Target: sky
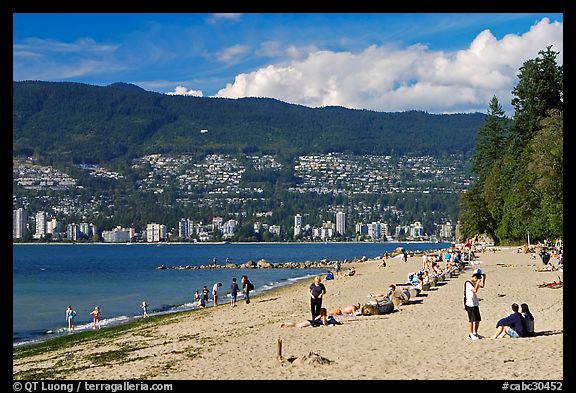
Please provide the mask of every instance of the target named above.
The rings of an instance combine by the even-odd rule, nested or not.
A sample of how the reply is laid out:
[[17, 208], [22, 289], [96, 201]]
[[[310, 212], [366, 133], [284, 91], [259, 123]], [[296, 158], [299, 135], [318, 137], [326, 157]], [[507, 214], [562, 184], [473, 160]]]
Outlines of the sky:
[[548, 46], [559, 53], [557, 63], [563, 65], [563, 14], [499, 13], [241, 13], [213, 14], [188, 13], [117, 13], [14, 13], [13, 18], [13, 79], [78, 82], [102, 86], [117, 82], [133, 83], [147, 90], [161, 93], [209, 97], [269, 97], [310, 107], [339, 106], [383, 112], [418, 110], [434, 113], [486, 112], [491, 98], [496, 95], [506, 113], [511, 114], [512, 89], [517, 84], [520, 67]]

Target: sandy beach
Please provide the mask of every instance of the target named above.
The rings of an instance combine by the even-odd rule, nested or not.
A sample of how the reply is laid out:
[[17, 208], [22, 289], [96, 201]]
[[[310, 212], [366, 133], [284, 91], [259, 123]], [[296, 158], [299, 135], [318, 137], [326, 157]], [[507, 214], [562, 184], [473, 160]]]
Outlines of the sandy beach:
[[[14, 379], [33, 379], [132, 380], [296, 380], [322, 379], [399, 380], [563, 380], [563, 289], [540, 288], [538, 284], [563, 279], [563, 271], [536, 272], [542, 265], [540, 260], [516, 251], [516, 247], [502, 248], [477, 255], [475, 266], [412, 299], [399, 311], [377, 316], [336, 316], [341, 325], [324, 327], [289, 328], [280, 326], [282, 322], [299, 322], [310, 318], [308, 287], [311, 280], [274, 290], [253, 298], [248, 306], [241, 299], [234, 309], [227, 304], [195, 311], [177, 313], [155, 322], [155, 317], [140, 321], [117, 335], [101, 339], [97, 335], [92, 339], [45, 353], [12, 359]], [[406, 282], [407, 273], [421, 269], [421, 256], [413, 255], [404, 263], [401, 257], [389, 259], [388, 267], [378, 268], [379, 260], [343, 264], [343, 272], [353, 265], [357, 271], [356, 276], [323, 281], [328, 291], [322, 305], [328, 309], [367, 302], [370, 293], [385, 293], [389, 284]], [[535, 318], [536, 336], [531, 338], [491, 340], [497, 320], [505, 316], [513, 302], [528, 304]], [[487, 274], [486, 287], [479, 291], [481, 321], [479, 333], [487, 338], [473, 341], [468, 339], [468, 318], [463, 306], [463, 285], [477, 266]], [[311, 358], [322, 361], [311, 364], [302, 357], [310, 353], [317, 354]], [[279, 338], [282, 342], [283, 363], [277, 359]]]

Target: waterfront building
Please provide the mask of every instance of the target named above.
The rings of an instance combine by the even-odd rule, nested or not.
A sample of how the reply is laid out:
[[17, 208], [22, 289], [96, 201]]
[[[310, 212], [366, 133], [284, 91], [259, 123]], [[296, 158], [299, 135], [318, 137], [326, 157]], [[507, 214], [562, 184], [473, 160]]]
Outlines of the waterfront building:
[[280, 226], [276, 225], [270, 225], [268, 231], [269, 229], [270, 234], [275, 234], [279, 236], [280, 236], [281, 228]]
[[45, 212], [43, 211], [38, 211], [35, 216], [36, 220], [35, 227], [35, 233], [33, 237], [36, 239], [40, 239], [45, 238], [45, 237], [47, 233], [47, 216]]
[[337, 212], [336, 215], [336, 233], [340, 234], [341, 236], [345, 236], [346, 232], [346, 224], [345, 213], [343, 212]]
[[424, 229], [421, 223], [422, 222], [417, 221], [412, 224], [411, 225], [410, 234], [414, 239], [423, 237], [424, 235]]
[[153, 223], [147, 224], [146, 231], [146, 238], [147, 242], [158, 242], [166, 240], [167, 234], [166, 225], [162, 224]]
[[110, 231], [102, 231], [102, 238], [104, 242], [117, 243], [122, 242], [130, 242], [134, 236], [135, 232], [134, 228], [122, 228], [121, 226], [117, 226]]
[[72, 223], [67, 225], [67, 231], [66, 229], [67, 237], [70, 240], [77, 241], [81, 236], [80, 226], [76, 223]]
[[81, 235], [87, 238], [90, 238], [97, 233], [97, 227], [92, 223], [88, 223], [84, 222], [79, 224]]
[[381, 237], [381, 226], [379, 222], [373, 222], [370, 224], [368, 224], [368, 236], [374, 241], [379, 240]]
[[367, 225], [363, 223], [357, 223], [355, 226], [355, 233], [361, 235], [368, 235], [368, 225]]
[[294, 218], [294, 237], [295, 237], [301, 234], [302, 230], [303, 221], [303, 217], [300, 214], [296, 214]]
[[220, 226], [220, 231], [224, 239], [229, 239], [233, 237], [238, 224], [237, 220], [231, 219], [222, 224], [221, 228]]
[[442, 239], [452, 239], [453, 235], [454, 229], [450, 221], [440, 225], [439, 237]]
[[23, 208], [19, 208], [13, 211], [13, 239], [23, 239], [24, 235], [27, 228], [28, 220], [28, 216], [27, 211]]
[[178, 227], [178, 237], [181, 239], [186, 239], [190, 237], [190, 230], [189, 219], [182, 218], [179, 220]]
[[46, 233], [52, 235], [52, 238], [60, 238], [62, 233], [62, 223], [60, 222], [55, 218], [52, 218], [47, 221], [46, 226]]
[[212, 222], [213, 229], [220, 229], [223, 224], [223, 218], [221, 217], [213, 217]]

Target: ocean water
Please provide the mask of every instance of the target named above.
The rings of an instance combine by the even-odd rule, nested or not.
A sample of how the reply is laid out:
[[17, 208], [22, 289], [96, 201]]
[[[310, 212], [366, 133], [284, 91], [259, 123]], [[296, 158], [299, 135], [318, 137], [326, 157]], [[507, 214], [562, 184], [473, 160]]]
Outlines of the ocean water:
[[156, 270], [157, 266], [193, 265], [209, 265], [216, 256], [218, 264], [224, 264], [227, 257], [233, 263], [240, 264], [250, 260], [257, 261], [263, 258], [272, 263], [284, 262], [316, 261], [326, 258], [332, 261], [365, 257], [373, 258], [399, 247], [409, 250], [429, 250], [449, 247], [449, 243], [389, 243], [290, 243], [260, 244], [245, 243], [213, 244], [14, 244], [13, 250], [13, 345], [43, 340], [67, 333], [65, 310], [68, 304], [76, 311], [76, 332], [92, 328], [91, 311], [98, 305], [101, 309], [101, 324], [103, 328], [142, 317], [140, 305], [144, 300], [148, 303], [150, 315], [194, 308], [193, 300], [194, 292], [206, 285], [210, 291], [214, 283], [221, 282], [220, 294], [223, 302], [229, 302], [229, 289], [233, 276], [239, 280], [245, 273], [256, 287], [253, 295], [322, 273], [327, 269], [222, 269]]

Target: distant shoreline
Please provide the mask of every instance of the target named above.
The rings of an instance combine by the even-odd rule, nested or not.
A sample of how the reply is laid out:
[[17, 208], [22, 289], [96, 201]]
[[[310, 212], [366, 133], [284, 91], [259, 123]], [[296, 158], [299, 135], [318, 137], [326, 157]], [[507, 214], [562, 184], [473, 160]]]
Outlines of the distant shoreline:
[[436, 244], [455, 244], [455, 242], [446, 241], [442, 241], [438, 243], [434, 241], [395, 241], [375, 242], [354, 241], [336, 242], [257, 242], [13, 242], [13, 246], [16, 245], [213, 245], [236, 244], [284, 244], [288, 245], [295, 244], [297, 245], [302, 244], [421, 244], [429, 243]]

